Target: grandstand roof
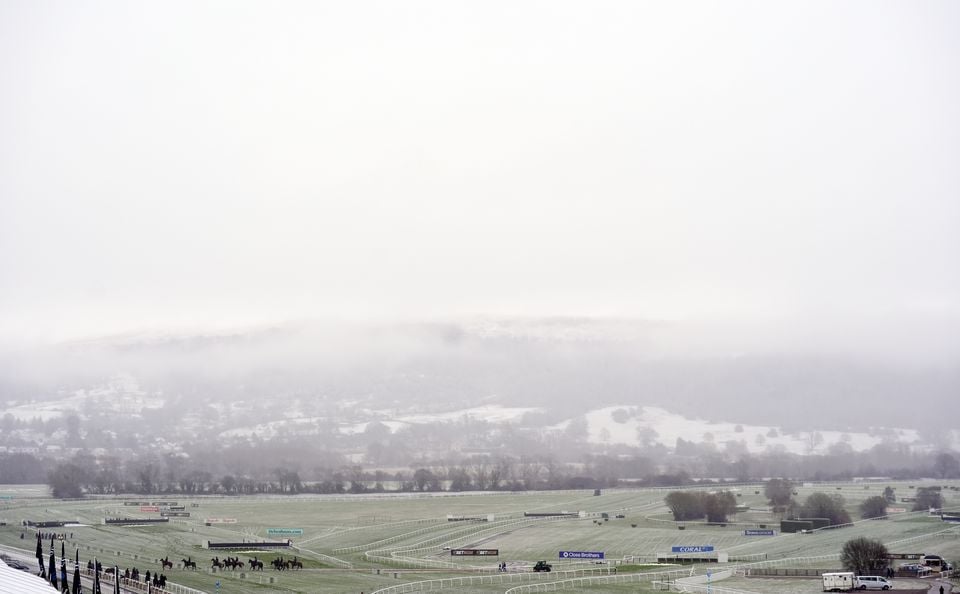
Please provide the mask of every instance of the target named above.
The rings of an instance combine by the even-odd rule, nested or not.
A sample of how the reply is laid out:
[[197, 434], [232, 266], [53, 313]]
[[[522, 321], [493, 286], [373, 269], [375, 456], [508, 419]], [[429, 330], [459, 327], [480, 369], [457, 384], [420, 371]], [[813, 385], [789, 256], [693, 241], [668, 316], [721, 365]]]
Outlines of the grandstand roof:
[[54, 594], [58, 592], [50, 583], [40, 577], [27, 572], [10, 567], [2, 560], [0, 560], [0, 594]]

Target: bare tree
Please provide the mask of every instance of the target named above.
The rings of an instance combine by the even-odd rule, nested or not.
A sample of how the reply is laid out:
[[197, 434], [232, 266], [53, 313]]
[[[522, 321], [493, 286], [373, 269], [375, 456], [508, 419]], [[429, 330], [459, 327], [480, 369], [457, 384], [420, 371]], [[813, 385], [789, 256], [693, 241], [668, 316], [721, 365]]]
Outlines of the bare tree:
[[940, 478], [957, 478], [960, 474], [960, 462], [952, 455], [946, 452], [942, 452], [935, 457], [933, 469]]
[[860, 575], [873, 573], [885, 569], [889, 563], [887, 548], [881, 541], [864, 537], [860, 537], [847, 541], [844, 545], [841, 552], [841, 562], [845, 568]]

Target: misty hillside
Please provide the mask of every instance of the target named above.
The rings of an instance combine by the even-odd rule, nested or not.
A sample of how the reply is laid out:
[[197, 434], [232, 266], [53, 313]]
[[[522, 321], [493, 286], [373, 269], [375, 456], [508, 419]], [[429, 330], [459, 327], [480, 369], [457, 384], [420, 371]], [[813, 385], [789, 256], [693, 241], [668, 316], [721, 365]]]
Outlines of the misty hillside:
[[787, 431], [863, 431], [879, 427], [898, 427], [925, 431], [952, 427], [950, 416], [937, 413], [954, 407], [960, 390], [960, 367], [950, 363], [892, 362], [889, 357], [819, 355], [770, 344], [750, 348], [710, 341], [703, 330], [677, 323], [579, 319], [475, 319], [456, 323], [386, 324], [298, 324], [226, 334], [110, 337], [6, 354], [0, 360], [0, 405], [22, 411], [41, 408], [40, 403], [96, 396], [98, 390], [120, 376], [132, 379], [147, 405], [175, 416], [204, 407], [221, 412], [267, 401], [273, 403], [276, 419], [257, 417], [261, 423], [293, 416], [324, 417], [343, 411], [390, 411], [394, 416], [464, 410], [479, 406], [537, 409], [535, 421], [545, 428], [605, 406], [656, 407], [684, 417], [782, 428]]

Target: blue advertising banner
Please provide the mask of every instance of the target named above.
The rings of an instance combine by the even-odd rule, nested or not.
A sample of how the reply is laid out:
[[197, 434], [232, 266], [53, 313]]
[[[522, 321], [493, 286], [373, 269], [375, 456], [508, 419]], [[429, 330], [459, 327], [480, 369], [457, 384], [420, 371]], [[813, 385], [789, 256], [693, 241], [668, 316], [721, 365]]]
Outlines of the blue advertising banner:
[[559, 559], [604, 559], [604, 552], [569, 551], [559, 551]]
[[713, 552], [715, 547], [712, 545], [701, 545], [699, 546], [673, 546], [670, 552], [677, 553], [690, 553]]

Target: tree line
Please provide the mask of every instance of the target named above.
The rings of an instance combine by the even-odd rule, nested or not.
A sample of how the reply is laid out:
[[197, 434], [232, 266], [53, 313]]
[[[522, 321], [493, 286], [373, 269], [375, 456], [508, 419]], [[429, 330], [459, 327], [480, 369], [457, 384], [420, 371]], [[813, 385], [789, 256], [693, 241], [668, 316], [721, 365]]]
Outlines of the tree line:
[[[827, 518], [831, 526], [848, 525], [852, 520], [844, 498], [838, 493], [813, 492], [802, 503], [793, 498], [797, 493], [794, 482], [784, 478], [773, 478], [764, 482], [764, 492], [773, 512], [790, 519]], [[735, 494], [729, 490], [713, 491], [701, 491], [683, 490], [669, 492], [664, 500], [675, 521], [706, 521], [712, 523], [725, 523], [737, 510]], [[886, 518], [888, 506], [897, 502], [895, 490], [888, 485], [881, 495], [872, 496], [861, 502], [858, 507], [862, 519]], [[943, 500], [940, 487], [923, 487], [915, 489], [911, 511], [923, 511], [942, 508]]]
[[[369, 465], [349, 464], [338, 453], [321, 450], [302, 451], [295, 443], [264, 443], [208, 451], [198, 450], [189, 454], [147, 455], [124, 459], [108, 455], [93, 456], [83, 451], [65, 460], [32, 454], [0, 454], [0, 475], [5, 483], [18, 484], [48, 483], [58, 496], [75, 497], [83, 494], [150, 493], [217, 494], [235, 495], [269, 493], [286, 494], [309, 493], [357, 493], [391, 491], [500, 491], [601, 488], [622, 484], [651, 487], [684, 487], [701, 483], [750, 482], [750, 477], [698, 480], [681, 468], [673, 467], [663, 471], [645, 457], [608, 454], [585, 454], [578, 463], [559, 462], [551, 455], [510, 456], [502, 454], [420, 461], [405, 468], [380, 469]], [[793, 482], [775, 478], [764, 485], [774, 511], [791, 512], [797, 504], [792, 501]], [[914, 508], [939, 507], [933, 494], [917, 491]], [[718, 518], [725, 508], [710, 500], [698, 504], [711, 509]], [[952, 454], [942, 453], [935, 458], [945, 468], [951, 467]], [[872, 501], [872, 513], [879, 514], [880, 502]], [[824, 477], [815, 475], [801, 480], [818, 480]]]
[[[524, 491], [529, 490], [591, 489], [615, 486], [618, 480], [608, 477], [603, 463], [584, 466], [560, 465], [548, 459], [530, 458], [502, 458], [495, 461], [478, 460], [470, 463], [413, 468], [392, 472], [365, 469], [359, 465], [330, 468], [313, 468], [308, 481], [297, 469], [282, 466], [248, 475], [225, 474], [218, 477], [207, 470], [194, 469], [174, 473], [166, 464], [158, 461], [130, 461], [107, 466], [87, 457], [54, 463], [39, 482], [48, 483], [55, 498], [78, 498], [88, 494], [173, 494], [196, 495], [207, 494], [230, 495], [275, 494], [355, 494], [393, 491], [398, 492]], [[37, 478], [37, 473], [31, 472], [23, 478]]]

